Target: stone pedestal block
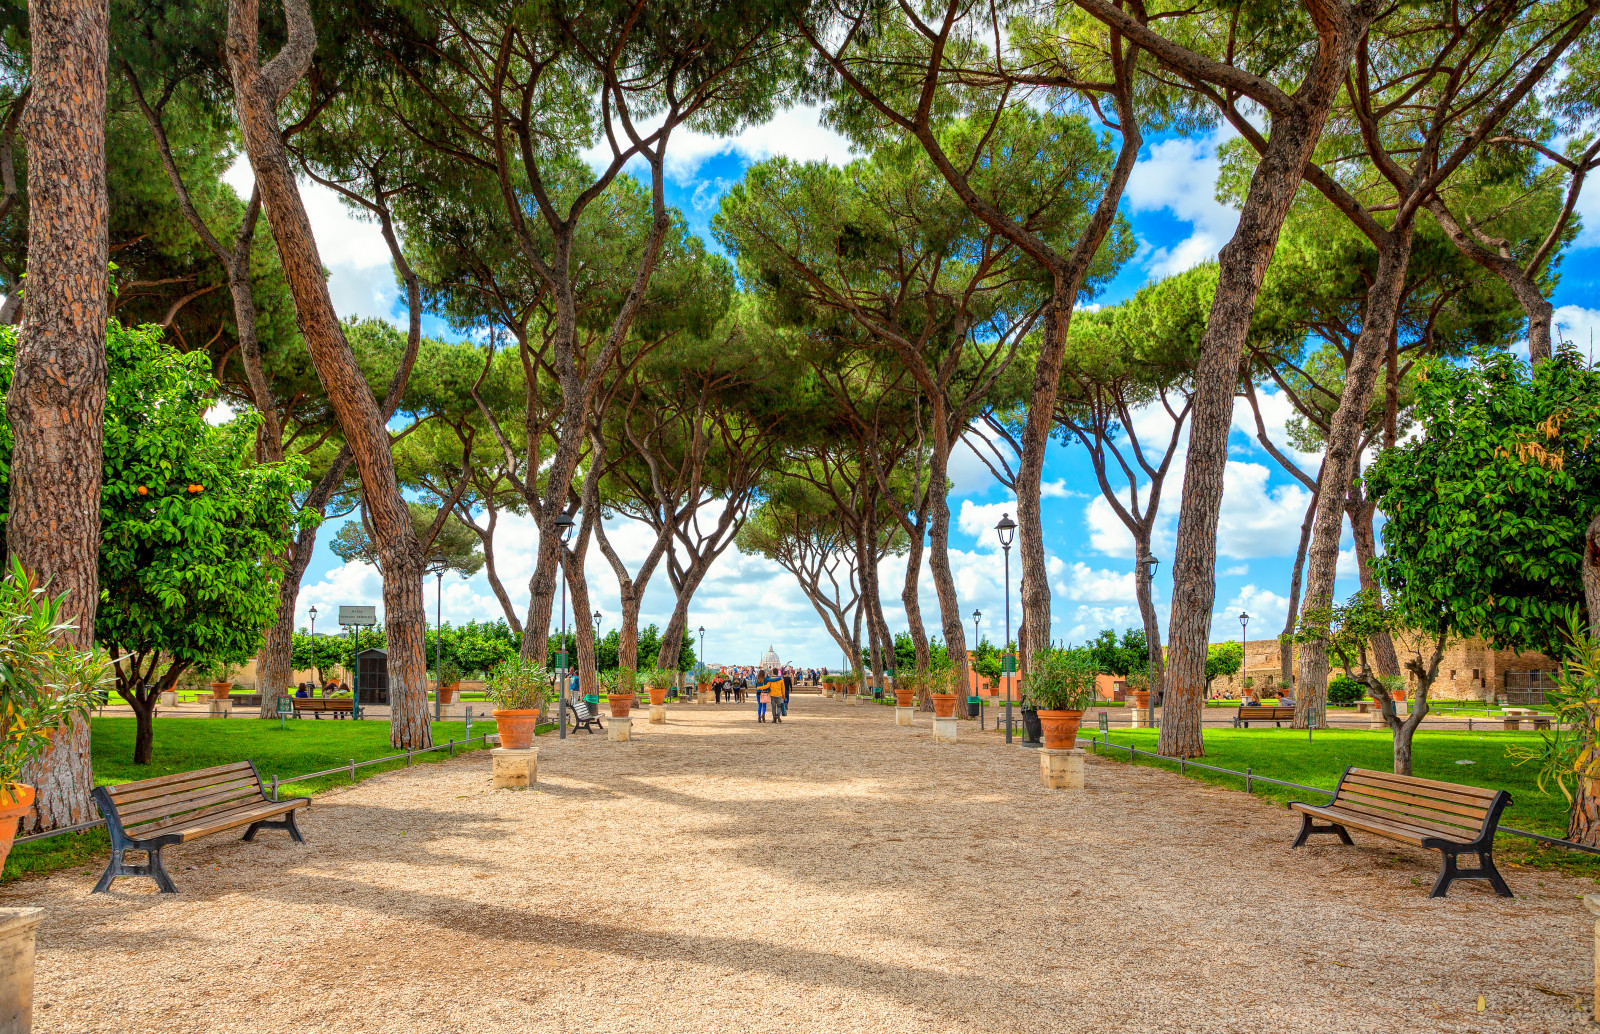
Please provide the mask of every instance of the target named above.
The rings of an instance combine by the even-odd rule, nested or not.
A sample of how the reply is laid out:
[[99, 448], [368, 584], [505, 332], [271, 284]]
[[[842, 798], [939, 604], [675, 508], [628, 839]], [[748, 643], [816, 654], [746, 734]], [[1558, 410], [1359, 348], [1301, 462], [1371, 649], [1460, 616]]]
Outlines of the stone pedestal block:
[[612, 718], [606, 727], [609, 742], [628, 742], [631, 738], [631, 717], [625, 718]]
[[1129, 728], [1142, 728], [1147, 727], [1146, 714], [1145, 710], [1136, 706], [1132, 706], [1127, 709], [1129, 713]]
[[958, 730], [959, 720], [955, 717], [942, 718], [936, 716], [933, 720], [933, 738], [935, 742], [956, 742], [958, 737]]
[[214, 698], [209, 701], [209, 715], [212, 717], [219, 717], [226, 718], [230, 717], [232, 709], [232, 702], [228, 699], [220, 699]]
[[915, 707], [904, 707], [896, 706], [896, 724], [902, 726], [914, 726]]
[[707, 690], [698, 692], [697, 697], [699, 703], [707, 704], [714, 703], [714, 697], [713, 690]]
[[525, 788], [536, 783], [538, 747], [520, 749], [496, 748], [491, 750], [494, 788]]
[[1039, 752], [1040, 758], [1041, 781], [1044, 787], [1051, 789], [1080, 790], [1084, 785], [1085, 752], [1081, 749], [1061, 750], [1040, 748]]
[[665, 705], [657, 705], [651, 704], [649, 712], [648, 724], [666, 724], [666, 709]]
[[850, 694], [847, 699], [847, 703], [852, 706], [856, 706], [860, 704], [861, 698], [859, 694]]
[[159, 702], [162, 707], [176, 707], [178, 702], [177, 699], [177, 692], [173, 689], [160, 694]]
[[45, 912], [42, 908], [0, 908], [0, 1032], [24, 1034], [32, 1029], [32, 1011], [35, 963], [35, 934]]

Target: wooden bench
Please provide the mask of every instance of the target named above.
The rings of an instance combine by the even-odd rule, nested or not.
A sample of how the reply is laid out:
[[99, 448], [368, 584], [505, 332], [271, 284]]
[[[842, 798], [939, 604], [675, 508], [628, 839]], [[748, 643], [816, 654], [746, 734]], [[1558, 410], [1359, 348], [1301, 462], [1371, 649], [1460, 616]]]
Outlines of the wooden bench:
[[[93, 795], [105, 819], [112, 842], [111, 860], [94, 888], [95, 893], [109, 892], [113, 879], [119, 876], [150, 876], [164, 894], [177, 892], [162, 864], [161, 849], [229, 829], [246, 826], [243, 841], [252, 841], [260, 828], [286, 829], [295, 842], [305, 843], [295, 823], [294, 810], [310, 805], [309, 798], [299, 798], [277, 801], [269, 798], [253, 761], [242, 762], [118, 785], [94, 787]], [[125, 850], [146, 852], [146, 865], [130, 865], [123, 860]]]
[[292, 697], [295, 716], [300, 717], [307, 712], [312, 713], [314, 718], [319, 720], [323, 713], [330, 713], [336, 719], [353, 714], [353, 700], [349, 698], [335, 698], [321, 699]]
[[[1486, 879], [1500, 897], [1513, 896], [1492, 861], [1493, 840], [1502, 810], [1512, 801], [1510, 795], [1502, 791], [1350, 767], [1344, 773], [1330, 803], [1320, 806], [1293, 801], [1288, 808], [1302, 814], [1302, 827], [1292, 846], [1298, 849], [1312, 834], [1334, 834], [1349, 846], [1349, 828], [1443, 853], [1442, 869], [1429, 896], [1442, 898], [1456, 879]], [[1460, 853], [1477, 854], [1480, 868], [1468, 870], [1458, 869], [1456, 859]], [[1327, 825], [1316, 825], [1314, 819], [1326, 819]]]
[[1536, 730], [1548, 730], [1551, 726], [1550, 716], [1531, 709], [1517, 708], [1504, 708], [1503, 713], [1503, 725], [1505, 730], [1510, 731], [1520, 730], [1522, 721], [1530, 721]]
[[1279, 728], [1284, 721], [1293, 722], [1296, 708], [1292, 705], [1240, 705], [1232, 723], [1235, 728], [1243, 727], [1248, 728], [1250, 722], [1272, 722]]
[[590, 712], [586, 701], [580, 699], [574, 700], [569, 698], [568, 705], [572, 713], [574, 724], [574, 731], [581, 729], [589, 733], [593, 732], [596, 727], [605, 730], [598, 714]]

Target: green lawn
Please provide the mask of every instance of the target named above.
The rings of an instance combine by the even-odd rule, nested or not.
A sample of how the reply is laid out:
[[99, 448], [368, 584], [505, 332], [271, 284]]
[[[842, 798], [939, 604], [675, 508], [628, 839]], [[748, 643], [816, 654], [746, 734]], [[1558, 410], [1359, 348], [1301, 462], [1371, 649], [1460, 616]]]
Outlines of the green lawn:
[[[254, 719], [156, 718], [152, 764], [143, 767], [132, 763], [135, 720], [130, 717], [91, 718], [94, 776], [97, 784], [131, 781], [252, 759], [269, 787], [272, 775], [280, 776], [280, 796], [306, 796], [349, 781], [348, 774], [291, 782], [291, 778], [337, 765], [391, 755], [388, 722], [292, 719], [284, 723]], [[24, 873], [49, 871], [80, 864], [107, 853], [110, 843], [103, 829], [16, 846], [7, 860], [0, 882], [9, 881]], [[435, 743], [466, 737], [464, 722], [432, 723]], [[356, 769], [357, 780], [407, 764], [404, 759]], [[434, 762], [450, 756], [448, 750], [415, 755], [415, 764]], [[494, 731], [492, 719], [473, 722], [473, 735]], [[482, 749], [482, 740], [477, 740], [471, 749]]]
[[[1318, 729], [1308, 744], [1305, 730], [1275, 729], [1206, 729], [1204, 734], [1207, 755], [1200, 762], [1242, 772], [1247, 766], [1257, 775], [1333, 790], [1345, 766], [1353, 766], [1384, 771], [1392, 770], [1392, 736], [1385, 730]], [[1420, 730], [1414, 738], [1413, 773], [1421, 777], [1507, 790], [1514, 799], [1501, 818], [1504, 825], [1552, 836], [1565, 836], [1567, 803], [1559, 791], [1541, 792], [1531, 763], [1519, 766], [1506, 754], [1511, 744], [1538, 742], [1537, 732], [1477, 732]], [[1506, 835], [1497, 838], [1496, 856], [1515, 863], [1565, 869], [1600, 878], [1600, 857], [1540, 845], [1523, 838]], [[1109, 740], [1154, 751], [1157, 730], [1112, 729]], [[1301, 791], [1255, 783], [1255, 794], [1275, 801], [1305, 800], [1321, 804], [1327, 799]], [[1242, 791], [1243, 779], [1189, 767], [1187, 775]], [[1140, 758], [1136, 763], [1176, 769], [1177, 763]], [[1112, 749], [1108, 756], [1126, 761], [1128, 754]], [[1294, 822], [1285, 817], [1286, 836], [1293, 835]]]

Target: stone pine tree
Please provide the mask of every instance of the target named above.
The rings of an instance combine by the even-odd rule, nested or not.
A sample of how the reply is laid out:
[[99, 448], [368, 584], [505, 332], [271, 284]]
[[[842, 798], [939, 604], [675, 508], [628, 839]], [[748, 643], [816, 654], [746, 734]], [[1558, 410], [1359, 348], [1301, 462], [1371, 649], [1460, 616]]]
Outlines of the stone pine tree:
[[[105, 347], [108, 268], [105, 132], [109, 10], [106, 0], [35, 0], [30, 5], [31, 87], [21, 127], [28, 157], [28, 264], [23, 292], [25, 299], [6, 411], [14, 436], [10, 494], [6, 515], [6, 549], [30, 571], [45, 580], [52, 595], [66, 593], [65, 616], [75, 624], [74, 646], [86, 647], [92, 642], [99, 591], [97, 564], [100, 523], [102, 417], [106, 387]], [[36, 785], [38, 825], [45, 828], [89, 821], [93, 816], [88, 725], [81, 717], [56, 738], [53, 749], [23, 772], [23, 781]]]
[[396, 477], [383, 412], [361, 373], [332, 302], [317, 245], [284, 142], [277, 109], [308, 69], [316, 49], [316, 33], [306, 0], [285, 0], [287, 38], [282, 50], [262, 65], [258, 49], [259, 11], [255, 0], [229, 0], [227, 54], [242, 136], [295, 305], [299, 326], [358, 468], [375, 538], [385, 560], [384, 601], [388, 638], [392, 746], [407, 748], [431, 747], [425, 654], [422, 578], [424, 562]]

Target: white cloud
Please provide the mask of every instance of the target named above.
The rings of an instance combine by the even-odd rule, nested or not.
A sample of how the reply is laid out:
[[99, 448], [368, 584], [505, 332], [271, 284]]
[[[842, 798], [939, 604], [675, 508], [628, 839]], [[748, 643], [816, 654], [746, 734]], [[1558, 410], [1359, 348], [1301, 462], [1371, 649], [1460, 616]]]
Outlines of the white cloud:
[[1175, 275], [1215, 256], [1234, 231], [1239, 212], [1215, 199], [1215, 185], [1221, 168], [1216, 148], [1232, 133], [1221, 133], [1203, 138], [1174, 138], [1152, 144], [1147, 157], [1137, 162], [1123, 196], [1133, 213], [1164, 210], [1192, 226], [1191, 236], [1170, 246], [1154, 247], [1143, 241], [1138, 260], [1154, 279]]
[[[1585, 354], [1593, 354], [1600, 339], [1600, 310], [1584, 308], [1576, 305], [1565, 305], [1556, 308], [1553, 315], [1553, 324], [1560, 339], [1571, 343]], [[1600, 230], [1586, 219], [1584, 234], [1600, 234]], [[1595, 220], [1600, 223], [1600, 210], [1595, 213]], [[1593, 244], [1600, 247], [1600, 235]], [[1600, 190], [1589, 193], [1600, 196]]]
[[1239, 626], [1239, 613], [1247, 613], [1250, 618], [1247, 634], [1251, 639], [1269, 638], [1281, 632], [1288, 613], [1288, 598], [1258, 587], [1253, 584], [1247, 584], [1213, 616], [1213, 640], [1221, 641], [1234, 638], [1227, 633]]
[[1092, 569], [1082, 562], [1074, 562], [1070, 568], [1071, 581], [1058, 581], [1054, 586], [1056, 593], [1069, 600], [1097, 603], [1117, 601], [1132, 602], [1136, 600], [1133, 573]]
[[1221, 576], [1227, 577], [1248, 575], [1250, 567], [1246, 564], [1232, 565], [1220, 572]]
[[[298, 183], [323, 266], [329, 270], [329, 290], [336, 312], [342, 317], [374, 317], [397, 322], [393, 309], [400, 294], [392, 270], [390, 252], [377, 224], [352, 209], [338, 193], [303, 178]], [[242, 199], [248, 199], [254, 184], [253, 173], [246, 158], [241, 155], [222, 177]]]
[[851, 158], [849, 142], [838, 133], [821, 125], [819, 106], [802, 105], [781, 110], [768, 122], [747, 127], [732, 136], [717, 137], [685, 129], [675, 130], [667, 148], [666, 173], [683, 186], [693, 181], [701, 166], [709, 159], [721, 154], [736, 154], [750, 164], [780, 155], [804, 161], [821, 159], [835, 165], [845, 165]]

